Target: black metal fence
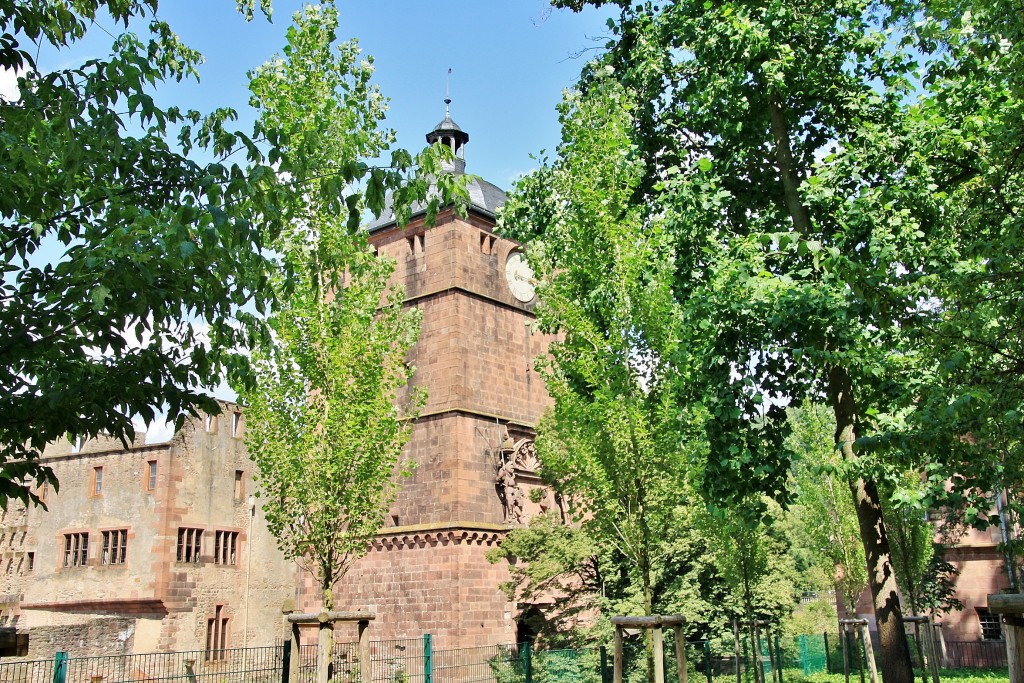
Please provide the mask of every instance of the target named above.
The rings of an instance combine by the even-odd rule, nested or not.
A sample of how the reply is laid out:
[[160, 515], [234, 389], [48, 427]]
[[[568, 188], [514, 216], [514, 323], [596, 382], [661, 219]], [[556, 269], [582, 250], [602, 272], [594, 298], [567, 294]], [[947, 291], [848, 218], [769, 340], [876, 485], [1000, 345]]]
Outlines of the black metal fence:
[[[596, 648], [534, 651], [529, 644], [434, 650], [430, 634], [420, 638], [371, 642], [369, 674], [361, 675], [357, 643], [337, 643], [332, 653], [332, 680], [342, 683], [610, 683], [611, 658], [607, 648]], [[288, 643], [275, 646], [218, 650], [71, 658], [64, 651], [47, 660], [0, 662], [0, 683], [313, 683], [316, 679], [317, 645], [305, 645], [295, 654]], [[842, 644], [836, 633], [785, 638], [761, 639], [760, 649], [752, 647], [748, 638], [741, 638], [738, 650], [731, 636], [713, 641], [691, 641], [686, 644], [690, 680], [711, 682], [718, 676], [734, 677], [738, 668], [745, 681], [759, 665], [769, 677], [773, 668], [810, 675], [818, 672], [841, 673], [845, 667]], [[946, 642], [936, 650], [943, 669], [1007, 667], [1005, 645], [1002, 641]], [[863, 644], [851, 637], [847, 642], [847, 660], [851, 673], [859, 674], [866, 666]], [[624, 662], [626, 671], [647, 665], [640, 640], [627, 641]], [[667, 646], [665, 667], [668, 680], [675, 679], [674, 649]], [[289, 660], [298, 656], [299, 681], [289, 681]], [[911, 639], [911, 657], [919, 668], [918, 650]]]
[[955, 669], [997, 668], [1008, 667], [1006, 644], [1004, 641], [946, 641], [943, 650], [940, 660], [944, 668]]
[[180, 681], [191, 683], [214, 681], [218, 683], [280, 683], [283, 666], [283, 647], [265, 647], [217, 650], [88, 657], [69, 657], [63, 652], [58, 652], [52, 660], [20, 662], [0, 662], [0, 683], [144, 683], [158, 681]]

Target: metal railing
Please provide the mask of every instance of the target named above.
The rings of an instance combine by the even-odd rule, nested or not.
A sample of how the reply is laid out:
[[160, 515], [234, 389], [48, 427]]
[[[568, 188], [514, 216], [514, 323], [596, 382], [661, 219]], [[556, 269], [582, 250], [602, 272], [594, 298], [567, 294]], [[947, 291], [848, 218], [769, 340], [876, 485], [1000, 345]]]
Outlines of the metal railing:
[[944, 654], [941, 658], [942, 667], [952, 669], [1003, 668], [1008, 666], [1006, 645], [1005, 641], [944, 641]]
[[[360, 669], [357, 643], [336, 643], [332, 655], [332, 680], [341, 683], [608, 683], [612, 664], [607, 648], [534, 650], [527, 644], [434, 650], [430, 634], [419, 638], [371, 642], [369, 673], [364, 677]], [[275, 646], [218, 650], [81, 657], [69, 657], [65, 651], [48, 660], [0, 662], [0, 683], [313, 683], [316, 679], [317, 645], [305, 645], [292, 655], [290, 642]], [[758, 654], [745, 637], [740, 640], [740, 657], [730, 636], [724, 639], [686, 642], [690, 680], [711, 682], [715, 676], [735, 676], [738, 667], [742, 680], [747, 680], [759, 664], [768, 675], [774, 667], [807, 675], [819, 672], [840, 673], [844, 670], [841, 644], [836, 633], [773, 639], [774, 650], [769, 653], [765, 639]], [[1006, 647], [1002, 641], [947, 641], [940, 656], [942, 668], [1006, 668]], [[626, 643], [624, 663], [627, 670], [647, 664], [640, 641]], [[859, 673], [864, 664], [862, 643], [850, 640], [847, 660], [852, 673]], [[298, 656], [298, 681], [289, 681], [289, 659]], [[666, 657], [666, 672], [670, 681], [674, 677], [675, 657]], [[911, 641], [912, 658], [917, 659], [916, 648]]]

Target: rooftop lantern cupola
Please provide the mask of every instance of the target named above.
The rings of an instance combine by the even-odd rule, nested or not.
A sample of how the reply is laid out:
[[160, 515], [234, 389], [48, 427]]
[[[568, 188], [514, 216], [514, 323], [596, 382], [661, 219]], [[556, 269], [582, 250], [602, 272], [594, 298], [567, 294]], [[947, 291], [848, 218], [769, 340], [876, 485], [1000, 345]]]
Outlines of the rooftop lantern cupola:
[[456, 159], [442, 163], [442, 167], [445, 171], [456, 174], [463, 174], [465, 170], [464, 145], [469, 142], [469, 135], [456, 124], [451, 117], [449, 107], [452, 99], [446, 97], [444, 101], [446, 105], [446, 111], [444, 119], [434, 127], [432, 131], [425, 136], [429, 145], [438, 142], [452, 150]]

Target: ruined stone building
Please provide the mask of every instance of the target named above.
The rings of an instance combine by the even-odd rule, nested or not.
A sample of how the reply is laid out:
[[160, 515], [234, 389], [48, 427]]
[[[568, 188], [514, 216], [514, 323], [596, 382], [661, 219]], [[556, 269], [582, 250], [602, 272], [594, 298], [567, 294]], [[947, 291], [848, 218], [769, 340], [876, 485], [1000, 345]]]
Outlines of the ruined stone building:
[[253, 467], [242, 444], [244, 417], [237, 405], [225, 403], [223, 414], [190, 420], [166, 443], [146, 444], [144, 433], [127, 449], [117, 440], [103, 438], [50, 444], [42, 456], [60, 481], [59, 492], [46, 487], [38, 491], [49, 510], [11, 505], [0, 524], [3, 552], [1, 621], [29, 634], [29, 658], [50, 657], [61, 648], [80, 655], [167, 650], [198, 650], [272, 643], [279, 633], [282, 602], [293, 595], [296, 582], [294, 564], [284, 561], [250, 497]]
[[[422, 310], [422, 332], [409, 358], [417, 369], [412, 384], [427, 388], [428, 400], [414, 427], [406, 456], [417, 462], [366, 556], [357, 561], [335, 593], [338, 609], [375, 608], [374, 640], [434, 635], [439, 648], [514, 642], [522, 606], [509, 603], [498, 585], [508, 579], [507, 567], [484, 559], [511, 526], [555, 502], [540, 486], [533, 448], [533, 427], [550, 399], [532, 364], [546, 349], [546, 339], [530, 331], [535, 301], [531, 274], [517, 245], [494, 234], [495, 213], [505, 200], [503, 191], [486, 181], [473, 180], [465, 218], [446, 208], [428, 228], [422, 210], [403, 228], [387, 213], [368, 227], [372, 246], [397, 262], [395, 281], [405, 287], [406, 304]], [[243, 449], [244, 417], [238, 405], [225, 404], [223, 414], [191, 420], [169, 442], [146, 445], [142, 436], [128, 449], [109, 439], [51, 444], [43, 458], [60, 480], [60, 492], [42, 491], [49, 509], [12, 510], [2, 519], [1, 620], [30, 634], [30, 656], [48, 657], [61, 648], [76, 654], [211, 649], [272, 644], [284, 635], [282, 608], [318, 609], [320, 604], [312, 578], [284, 560], [251, 498], [253, 465]], [[447, 115], [426, 138], [450, 146], [457, 157], [449, 170], [462, 174], [468, 135]]]

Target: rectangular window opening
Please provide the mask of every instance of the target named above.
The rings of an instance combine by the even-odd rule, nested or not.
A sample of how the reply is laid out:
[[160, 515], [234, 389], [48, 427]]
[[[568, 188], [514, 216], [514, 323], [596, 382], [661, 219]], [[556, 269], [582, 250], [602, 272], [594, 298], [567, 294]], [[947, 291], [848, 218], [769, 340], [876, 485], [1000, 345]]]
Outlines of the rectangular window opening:
[[119, 529], [121, 530], [102, 531], [102, 537], [103, 547], [102, 552], [101, 565], [107, 565], [124, 564], [126, 559], [127, 537], [127, 529]]
[[206, 414], [204, 423], [205, 431], [209, 433], [216, 431], [216, 417], [211, 414]]
[[421, 233], [417, 237], [420, 254], [425, 252], [425, 234]]
[[978, 615], [981, 629], [981, 637], [983, 641], [999, 641], [1003, 640], [1003, 636], [999, 614], [992, 614], [987, 608], [977, 608]]
[[232, 426], [231, 433], [232, 437], [237, 438], [240, 436], [241, 420], [241, 413], [236, 412], [232, 414]]
[[157, 461], [148, 461], [147, 466], [147, 490], [151, 491], [155, 490], [157, 482]]
[[88, 544], [89, 534], [85, 532], [65, 534], [64, 567], [68, 568], [85, 566], [88, 558]]
[[226, 658], [228, 618], [224, 614], [223, 605], [216, 605], [213, 618], [208, 619], [208, 624], [205, 657], [207, 661], [221, 661]]
[[26, 567], [27, 572], [32, 572], [34, 569], [34, 552], [28, 552], [27, 555], [27, 569]]
[[103, 466], [98, 466], [93, 469], [94, 474], [93, 477], [93, 495], [98, 496], [102, 494], [103, 476]]
[[214, 563], [222, 565], [235, 565], [238, 534], [238, 531], [215, 531]]
[[203, 530], [194, 528], [187, 528], [183, 527], [178, 529], [178, 537], [176, 558], [177, 562], [185, 562], [197, 564], [200, 562], [201, 549]]
[[244, 494], [244, 470], [235, 470], [234, 487], [234, 501], [242, 501]]

